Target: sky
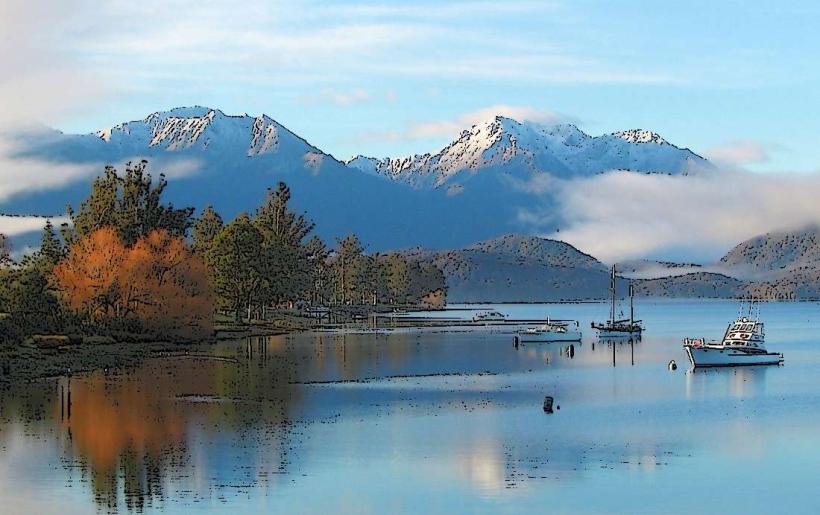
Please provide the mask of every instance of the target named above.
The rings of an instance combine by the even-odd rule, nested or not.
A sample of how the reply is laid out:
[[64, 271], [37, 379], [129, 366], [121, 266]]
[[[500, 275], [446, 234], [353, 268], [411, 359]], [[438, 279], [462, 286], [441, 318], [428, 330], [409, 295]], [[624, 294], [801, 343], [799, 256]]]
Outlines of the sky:
[[176, 106], [205, 105], [232, 114], [268, 114], [323, 150], [343, 159], [358, 154], [381, 156], [420, 153], [441, 148], [464, 127], [493, 112], [531, 119], [572, 121], [593, 135], [629, 128], [648, 128], [679, 146], [756, 171], [810, 172], [820, 168], [820, 118], [812, 109], [820, 104], [820, 30], [820, 5], [812, 2], [700, 1], [678, 2], [622, 1], [509, 1], [328, 3], [304, 1], [253, 2], [170, 0], [123, 1], [5, 0], [0, 5], [0, 30], [5, 40], [0, 51], [0, 93], [4, 99], [0, 120], [33, 120], [70, 132], [88, 132]]
[[[178, 106], [204, 105], [231, 114], [267, 114], [324, 151], [342, 160], [358, 154], [381, 157], [437, 151], [467, 127], [498, 114], [544, 123], [571, 122], [593, 135], [633, 128], [654, 130], [668, 141], [707, 157], [725, 173], [693, 179], [611, 174], [563, 182], [559, 202], [549, 205], [569, 222], [560, 235], [547, 233], [607, 260], [649, 256], [670, 259], [716, 259], [734, 243], [767, 231], [820, 223], [820, 115], [820, 4], [807, 1], [689, 1], [685, 2], [565, 0], [541, 1], [373, 2], [133, 0], [1, 0], [0, 15], [0, 196], [51, 185], [56, 169], [62, 181], [86, 177], [88, 172], [69, 163], [25, 162], [14, 156], [15, 142], [2, 139], [4, 128], [39, 123], [71, 133], [87, 133]], [[3, 218], [0, 231], [17, 234], [42, 221]], [[627, 208], [612, 198], [631, 199]]]

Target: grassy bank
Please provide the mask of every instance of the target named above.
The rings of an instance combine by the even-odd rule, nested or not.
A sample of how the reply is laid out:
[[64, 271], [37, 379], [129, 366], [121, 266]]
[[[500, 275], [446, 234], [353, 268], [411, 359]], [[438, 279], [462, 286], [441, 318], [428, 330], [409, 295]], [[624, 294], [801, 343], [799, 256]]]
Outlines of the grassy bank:
[[[389, 312], [394, 306], [347, 306], [334, 308], [332, 320], [326, 319], [320, 322], [297, 311], [283, 310], [270, 313], [270, 321], [237, 322], [226, 316], [217, 316], [214, 335], [210, 338], [194, 341], [165, 340], [144, 335], [122, 333], [103, 336], [57, 335], [35, 335], [17, 343], [0, 347], [0, 384], [18, 383], [51, 377], [101, 370], [127, 369], [138, 366], [147, 359], [179, 356], [211, 352], [213, 345], [220, 341], [235, 340], [252, 336], [286, 334], [308, 330], [320, 324], [333, 324], [367, 323], [368, 315], [374, 311]], [[406, 310], [421, 309], [417, 306], [401, 306]]]
[[220, 341], [231, 340], [254, 336], [284, 334], [303, 330], [309, 326], [309, 319], [290, 316], [267, 322], [243, 323], [221, 322], [212, 338], [198, 341], [160, 341], [147, 339], [142, 335], [94, 336], [87, 337], [60, 335], [36, 335], [16, 344], [0, 348], [0, 384], [18, 383], [51, 377], [101, 370], [127, 369], [138, 366], [147, 359], [179, 356], [210, 352], [214, 344]]

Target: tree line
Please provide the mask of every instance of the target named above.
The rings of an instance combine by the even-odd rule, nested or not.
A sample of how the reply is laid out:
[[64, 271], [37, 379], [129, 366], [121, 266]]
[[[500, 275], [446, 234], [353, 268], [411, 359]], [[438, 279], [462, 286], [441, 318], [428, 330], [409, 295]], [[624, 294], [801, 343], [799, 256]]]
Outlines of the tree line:
[[17, 339], [36, 333], [78, 332], [83, 334], [113, 332], [143, 333], [161, 337], [197, 338], [213, 333], [214, 313], [223, 312], [238, 320], [260, 319], [268, 308], [297, 308], [332, 305], [410, 305], [443, 303], [446, 292], [444, 276], [438, 267], [409, 260], [399, 253], [367, 254], [355, 234], [342, 239], [331, 249], [314, 233], [314, 223], [290, 207], [291, 192], [284, 182], [269, 190], [264, 201], [252, 214], [241, 213], [228, 223], [210, 206], [195, 218], [193, 207], [178, 208], [162, 200], [168, 182], [161, 173], [155, 182], [147, 170], [147, 161], [127, 164], [122, 174], [109, 165], [93, 182], [89, 196], [75, 209], [67, 209], [71, 222], [57, 229], [48, 221], [43, 231], [39, 250], [13, 262], [8, 240], [0, 234], [0, 338]]

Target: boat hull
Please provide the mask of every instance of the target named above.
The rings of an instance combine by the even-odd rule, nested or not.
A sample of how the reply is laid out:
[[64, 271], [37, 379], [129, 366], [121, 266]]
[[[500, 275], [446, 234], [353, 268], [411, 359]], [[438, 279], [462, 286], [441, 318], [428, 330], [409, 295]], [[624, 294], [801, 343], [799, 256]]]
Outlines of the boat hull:
[[533, 332], [521, 331], [517, 333], [520, 341], [524, 343], [529, 342], [539, 342], [543, 343], [556, 342], [576, 342], [581, 341], [582, 337], [581, 332], [575, 331], [568, 331], [564, 333], [546, 331], [542, 332]]
[[686, 346], [685, 348], [690, 361], [695, 367], [722, 367], [756, 365], [773, 365], [780, 364], [783, 360], [782, 354], [769, 352], [761, 353], [747, 353], [730, 348], [726, 349]]
[[629, 331], [627, 330], [622, 331], [603, 329], [597, 329], [597, 333], [599, 338], [605, 339], [628, 338], [640, 338], [642, 331], [640, 330]]

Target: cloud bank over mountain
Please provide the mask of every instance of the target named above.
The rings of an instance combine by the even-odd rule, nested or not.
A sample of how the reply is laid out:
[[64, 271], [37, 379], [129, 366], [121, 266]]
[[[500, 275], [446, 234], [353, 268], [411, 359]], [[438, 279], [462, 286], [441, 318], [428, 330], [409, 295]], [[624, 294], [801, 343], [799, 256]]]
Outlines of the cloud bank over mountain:
[[684, 176], [650, 175], [625, 172], [616, 172], [590, 177], [555, 182], [559, 193], [555, 198], [555, 208], [565, 220], [560, 232], [551, 234], [605, 261], [644, 257], [713, 260], [726, 251], [727, 247], [762, 233], [820, 223], [820, 174], [772, 173], [768, 174], [722, 169], [715, 173]]

